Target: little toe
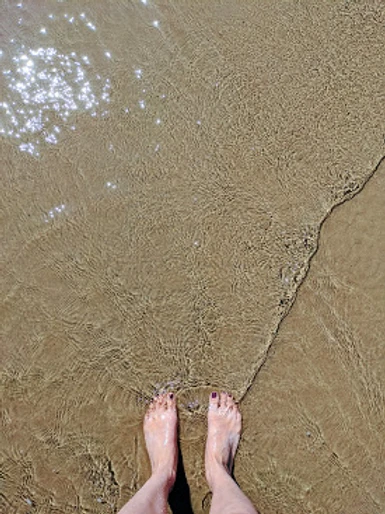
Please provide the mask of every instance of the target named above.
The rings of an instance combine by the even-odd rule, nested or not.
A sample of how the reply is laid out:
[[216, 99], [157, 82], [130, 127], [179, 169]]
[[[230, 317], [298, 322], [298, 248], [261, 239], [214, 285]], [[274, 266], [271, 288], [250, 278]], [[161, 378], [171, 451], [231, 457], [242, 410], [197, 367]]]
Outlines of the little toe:
[[151, 418], [153, 413], [154, 413], [155, 407], [155, 403], [152, 401], [151, 401], [147, 409], [145, 417], [148, 419]]

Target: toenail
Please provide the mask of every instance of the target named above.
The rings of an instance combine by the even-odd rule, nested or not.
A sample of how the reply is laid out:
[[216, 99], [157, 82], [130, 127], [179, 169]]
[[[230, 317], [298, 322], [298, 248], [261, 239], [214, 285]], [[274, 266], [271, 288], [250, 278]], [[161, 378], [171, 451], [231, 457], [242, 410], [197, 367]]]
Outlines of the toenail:
[[217, 392], [212, 392], [211, 395], [212, 399], [215, 399], [217, 396]]
[[173, 399], [174, 395], [173, 393], [170, 393], [169, 396], [170, 399]]

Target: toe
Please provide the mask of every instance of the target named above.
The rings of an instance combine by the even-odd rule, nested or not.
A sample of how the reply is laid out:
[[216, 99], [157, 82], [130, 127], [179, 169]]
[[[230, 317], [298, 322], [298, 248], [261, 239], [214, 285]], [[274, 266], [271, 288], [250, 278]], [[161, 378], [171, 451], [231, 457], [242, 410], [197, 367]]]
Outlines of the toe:
[[213, 391], [210, 396], [209, 407], [212, 409], [218, 408], [219, 404], [219, 396], [217, 392]]
[[227, 397], [228, 399], [227, 393], [222, 391], [220, 397], [220, 405], [223, 409], [224, 408], [227, 406]]
[[228, 393], [227, 396], [227, 406], [231, 407], [235, 405], [234, 399], [232, 395], [233, 394]]
[[161, 402], [161, 397], [158, 393], [154, 398], [153, 401], [154, 407], [154, 411], [158, 410], [160, 408]]
[[175, 408], [176, 403], [175, 402], [175, 397], [173, 392], [168, 393], [168, 394], [166, 398], [167, 407], [168, 409]]
[[160, 394], [158, 398], [158, 408], [162, 409], [162, 410], [166, 408], [165, 394]]
[[155, 402], [152, 400], [150, 403], [146, 412], [146, 418], [150, 418], [154, 411], [155, 407]]

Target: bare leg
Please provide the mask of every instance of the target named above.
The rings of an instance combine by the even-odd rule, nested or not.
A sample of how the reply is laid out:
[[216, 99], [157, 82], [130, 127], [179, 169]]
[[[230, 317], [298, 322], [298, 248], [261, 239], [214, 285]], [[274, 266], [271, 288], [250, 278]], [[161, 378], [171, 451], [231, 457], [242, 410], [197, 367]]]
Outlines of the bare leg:
[[126, 505], [120, 510], [118, 514], [167, 514], [167, 501], [168, 495], [174, 484], [176, 475], [177, 459], [177, 415], [175, 399], [172, 393], [167, 395], [160, 395], [152, 401], [144, 419], [144, 430], [146, 445], [150, 458], [152, 470], [152, 476]]
[[241, 426], [241, 415], [231, 395], [222, 392], [220, 396], [216, 393], [211, 393], [208, 416], [208, 433], [205, 456], [206, 477], [213, 495], [210, 514], [258, 514], [254, 507], [235, 482], [231, 476], [235, 455], [240, 438]]

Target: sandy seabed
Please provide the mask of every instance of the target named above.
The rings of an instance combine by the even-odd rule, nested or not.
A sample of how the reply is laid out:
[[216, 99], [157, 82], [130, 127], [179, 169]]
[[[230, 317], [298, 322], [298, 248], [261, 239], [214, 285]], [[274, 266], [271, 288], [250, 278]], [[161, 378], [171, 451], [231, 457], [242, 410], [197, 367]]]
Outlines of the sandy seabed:
[[[210, 496], [203, 472], [207, 396], [211, 390], [230, 390], [240, 401], [244, 426], [234, 477], [263, 514], [383, 514], [385, 510], [385, 342], [385, 236], [385, 147], [384, 4], [379, 1], [211, 1], [56, 2], [48, 1], [0, 4], [0, 164], [2, 176], [1, 213], [1, 314], [2, 478], [1, 513], [114, 513], [142, 486], [150, 471], [141, 427], [147, 402], [155, 392], [171, 390], [177, 393], [183, 463], [194, 513], [209, 512]], [[183, 484], [174, 491], [174, 504], [191, 501]]]

